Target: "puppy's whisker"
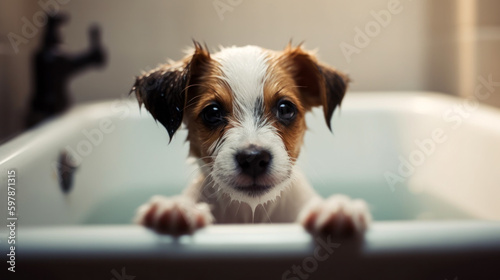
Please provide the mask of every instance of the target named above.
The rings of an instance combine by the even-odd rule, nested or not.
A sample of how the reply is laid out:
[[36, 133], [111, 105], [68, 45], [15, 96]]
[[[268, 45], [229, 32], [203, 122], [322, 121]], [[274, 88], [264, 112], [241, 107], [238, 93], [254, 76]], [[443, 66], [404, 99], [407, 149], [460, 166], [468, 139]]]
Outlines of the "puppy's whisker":
[[[200, 190], [202, 194], [204, 193], [204, 189], [206, 188], [205, 184], [206, 184], [207, 179], [209, 179], [209, 176], [203, 176], [204, 178], [202, 182], [200, 183], [201, 189], [202, 190]], [[189, 177], [192, 177], [194, 173], [198, 171], [205, 166], [203, 165], [192, 171]], [[204, 164], [206, 165], [210, 165], [208, 164]]]
[[[203, 219], [193, 230], [214, 222], [272, 223], [271, 217], [276, 222], [292, 221], [312, 204], [330, 212], [340, 207], [330, 207], [329, 203], [345, 203], [345, 198], [321, 201], [295, 167], [306, 129], [304, 115], [313, 107], [322, 105], [328, 128], [335, 109], [340, 105], [348, 85], [349, 78], [338, 71], [319, 62], [314, 55], [298, 46], [294, 47], [290, 44], [281, 52], [268, 50], [254, 46], [224, 48], [212, 56], [207, 47], [194, 41], [194, 51], [178, 62], [172, 61], [137, 78], [133, 88], [140, 105], [144, 105], [154, 118], [166, 128], [170, 140], [180, 127], [187, 127], [190, 155], [195, 156], [197, 164], [188, 177], [195, 177], [191, 186], [180, 196], [154, 199], [142, 208], [140, 222], [160, 232], [177, 234], [185, 227], [185, 220]], [[173, 219], [179, 211], [187, 219]], [[357, 217], [353, 210], [342, 217]]]
[[[210, 192], [212, 188], [213, 189], [215, 185], [215, 181], [209, 176], [206, 176], [204, 180], [202, 181], [201, 186], [202, 186], [200, 191], [201, 193], [202, 198], [208, 202], [209, 202], [209, 200], [212, 196], [214, 194], [208, 194], [207, 196], [207, 192]], [[213, 193], [215, 193], [219, 190], [217, 190]], [[207, 182], [208, 180], [208, 184]]]
[[[215, 153], [219, 148], [225, 141], [226, 139], [223, 134], [223, 130], [222, 132], [221, 130], [219, 138], [217, 140], [209, 149], [211, 154]], [[214, 158], [217, 156], [213, 156]]]
[[216, 158], [217, 157], [212, 155], [208, 155], [206, 156], [198, 158], [201, 160], [208, 159], [212, 159], [212, 160]]
[[212, 194], [207, 198], [212, 198], [216, 196], [217, 201], [218, 200], [222, 197], [220, 195], [222, 192], [220, 188], [218, 189]]
[[202, 165], [198, 165], [198, 167], [197, 167], [190, 173], [189, 177], [193, 176], [196, 172], [198, 172], [204, 168], [207, 167], [212, 167], [214, 163], [212, 162], [208, 162], [210, 163], [206, 163]]
[[[215, 182], [212, 177], [211, 175], [210, 177], [211, 172], [210, 171], [209, 175], [205, 176], [205, 177], [201, 184], [202, 187], [205, 188], [208, 186], [211, 186], [208, 184]], [[205, 183], [208, 181], [210, 183]]]

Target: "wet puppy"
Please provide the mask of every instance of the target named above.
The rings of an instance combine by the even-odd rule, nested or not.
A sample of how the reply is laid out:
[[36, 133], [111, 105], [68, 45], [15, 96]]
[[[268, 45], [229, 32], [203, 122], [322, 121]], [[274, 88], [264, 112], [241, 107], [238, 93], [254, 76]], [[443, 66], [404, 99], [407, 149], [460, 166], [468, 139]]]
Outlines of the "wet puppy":
[[300, 151], [306, 129], [305, 114], [315, 106], [322, 106], [327, 125], [330, 129], [330, 120], [335, 109], [341, 102], [347, 89], [348, 79], [344, 74], [317, 61], [314, 55], [299, 47], [288, 46], [284, 51], [273, 51], [254, 46], [222, 48], [219, 52], [212, 54], [195, 41], [195, 48], [181, 61], [168, 63], [138, 77], [133, 88], [140, 105], [144, 105], [154, 118], [164, 126], [171, 138], [183, 122], [187, 128], [191, 156], [197, 159], [201, 171], [199, 177], [181, 195], [173, 197], [156, 196], [137, 210], [136, 222], [159, 232], [176, 235], [190, 233], [197, 229], [213, 223], [283, 223], [300, 222], [309, 232], [350, 235], [364, 232], [371, 219], [365, 203], [359, 200], [351, 200], [345, 196], [335, 195], [324, 200], [314, 191], [295, 164]]

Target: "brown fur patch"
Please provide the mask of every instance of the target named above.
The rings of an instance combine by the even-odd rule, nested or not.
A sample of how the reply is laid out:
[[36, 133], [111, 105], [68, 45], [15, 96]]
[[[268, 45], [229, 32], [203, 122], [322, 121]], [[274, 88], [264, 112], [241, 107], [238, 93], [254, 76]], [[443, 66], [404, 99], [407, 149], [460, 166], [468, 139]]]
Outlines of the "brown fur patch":
[[[299, 47], [293, 48], [289, 46], [282, 52], [266, 50], [269, 54], [269, 64], [267, 78], [263, 86], [264, 98], [264, 117], [271, 121], [283, 141], [289, 157], [294, 161], [299, 155], [306, 129], [305, 114], [314, 106], [323, 105], [328, 126], [332, 112], [340, 103], [343, 96], [348, 79], [332, 68], [319, 64], [314, 56]], [[228, 119], [233, 119], [233, 98], [231, 90], [227, 83], [220, 79], [222, 73], [219, 64], [210, 58], [210, 54], [202, 48], [197, 46], [191, 69], [193, 79], [189, 89], [186, 107], [185, 122], [188, 127], [188, 141], [190, 141], [190, 154], [201, 159], [207, 163], [213, 163], [209, 149], [231, 128], [230, 124], [213, 129], [207, 127], [200, 116], [203, 109], [214, 102], [219, 103], [227, 113]], [[284, 124], [278, 120], [276, 114], [277, 104], [281, 99], [285, 99], [293, 103], [297, 108], [296, 118], [289, 124]], [[333, 84], [327, 84], [325, 78], [326, 73], [331, 76], [338, 81]], [[338, 94], [338, 98], [331, 98], [332, 93]]]
[[[265, 112], [269, 118], [274, 120], [273, 124], [277, 130], [284, 143], [285, 147], [290, 158], [295, 161], [299, 155], [306, 129], [305, 116], [306, 111], [310, 109], [309, 107], [304, 107], [303, 101], [287, 64], [279, 53], [271, 52], [269, 62], [270, 60], [266, 81], [264, 85], [264, 98]], [[275, 112], [278, 102], [283, 99], [292, 102], [297, 108], [296, 117], [291, 124], [286, 125], [278, 121]]]
[[291, 74], [301, 94], [301, 99], [308, 110], [314, 106], [322, 106], [326, 123], [331, 130], [331, 125], [330, 120], [336, 107], [340, 105], [348, 87], [349, 80], [348, 76], [327, 65], [320, 63], [314, 55], [304, 50], [299, 46], [294, 48], [289, 44], [282, 53], [279, 60], [281, 65]]
[[191, 85], [188, 91], [188, 99], [186, 105], [186, 116], [185, 120], [188, 130], [188, 137], [187, 139], [190, 143], [190, 155], [200, 158], [207, 163], [213, 162], [213, 158], [210, 158], [209, 149], [213, 144], [219, 140], [230, 127], [229, 125], [213, 129], [206, 126], [203, 122], [201, 114], [204, 108], [215, 102], [221, 105], [224, 110], [228, 112], [228, 116], [232, 115], [232, 106], [233, 100], [229, 86], [218, 77], [222, 76], [219, 65], [216, 61], [211, 60], [201, 69], [193, 69], [193, 71], [198, 72], [198, 77], [196, 82]]

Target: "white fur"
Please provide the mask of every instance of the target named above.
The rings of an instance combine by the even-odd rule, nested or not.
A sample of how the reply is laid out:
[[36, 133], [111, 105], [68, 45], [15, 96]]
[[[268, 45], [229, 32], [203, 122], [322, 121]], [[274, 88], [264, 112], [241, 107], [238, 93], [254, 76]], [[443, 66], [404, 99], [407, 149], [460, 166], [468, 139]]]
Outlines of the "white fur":
[[242, 120], [249, 116], [252, 116], [255, 103], [258, 97], [263, 97], [263, 87], [268, 67], [268, 59], [266, 54], [261, 48], [254, 46], [247, 46], [242, 48], [232, 47], [223, 49], [213, 56], [214, 60], [218, 61], [221, 66], [223, 76], [219, 77], [227, 83], [231, 89], [235, 101], [234, 105], [235, 115], [238, 119]]
[[192, 185], [184, 192], [184, 195], [191, 196], [197, 201], [208, 203], [211, 207], [213, 216], [218, 223], [271, 223], [296, 222], [300, 211], [312, 200], [321, 198], [315, 192], [302, 174], [298, 167], [294, 166], [292, 170], [293, 177], [287, 182], [275, 187], [280, 189], [268, 199], [264, 196], [260, 198], [255, 198], [256, 205], [244, 201], [249, 200], [243, 197], [240, 201], [231, 196], [220, 195], [216, 189], [212, 188], [212, 184], [202, 176], [202, 177], [194, 181]]
[[[349, 198], [334, 196], [326, 201], [319, 197], [289, 157], [284, 144], [270, 120], [255, 115], [256, 106], [264, 106], [256, 101], [260, 99], [264, 101], [264, 85], [268, 74], [273, 70], [269, 63], [267, 51], [255, 46], [223, 48], [212, 56], [221, 68], [222, 75], [217, 77], [227, 83], [233, 96], [234, 124], [222, 137], [224, 141], [218, 141], [208, 149], [214, 160], [213, 166], [202, 165], [202, 174], [184, 192], [180, 197], [160, 199], [156, 198], [140, 208], [136, 221], [143, 224], [149, 212], [153, 211], [156, 217], [180, 211], [201, 221], [190, 221], [190, 231], [196, 229], [196, 224], [206, 225], [214, 221], [218, 223], [259, 223], [302, 222], [306, 227], [312, 223], [314, 231], [333, 228], [332, 233], [343, 226], [348, 227], [352, 224], [357, 232], [363, 231], [371, 219], [365, 204], [359, 201], [352, 202]], [[257, 184], [274, 186], [269, 192], [258, 197], [254, 197], [234, 189], [234, 185], [245, 186], [250, 179], [239, 176], [239, 169], [234, 158], [237, 152], [251, 145], [255, 145], [269, 151], [273, 158], [270, 164], [267, 175], [256, 179]], [[155, 223], [152, 227], [161, 228], [164, 233], [166, 228], [175, 228], [176, 219], [171, 218], [163, 225]], [[210, 209], [208, 215], [199, 214], [200, 209]], [[197, 208], [193, 213], [186, 208]], [[186, 203], [186, 199], [191, 203]], [[174, 217], [178, 214], [169, 216]]]
[[[233, 96], [233, 110], [236, 121], [232, 124], [233, 128], [225, 133], [223, 144], [217, 147], [213, 146], [210, 150], [212, 156], [216, 156], [212, 171], [213, 183], [222, 193], [230, 196], [231, 200], [247, 203], [253, 210], [260, 204], [265, 203], [278, 197], [285, 187], [290, 185], [292, 173], [292, 164], [284, 145], [274, 126], [269, 121], [254, 114], [257, 106], [264, 106], [257, 100], [264, 101], [264, 86], [269, 65], [267, 54], [260, 48], [253, 45], [240, 48], [234, 47], [223, 49], [212, 57], [221, 65], [222, 75], [220, 79], [224, 80], [230, 88]], [[234, 190], [233, 184], [245, 185], [252, 184], [237, 176], [238, 168], [234, 160], [235, 153], [251, 145], [255, 145], [269, 151], [273, 157], [267, 178], [262, 179], [256, 183], [275, 186], [270, 191], [261, 197], [255, 198]]]

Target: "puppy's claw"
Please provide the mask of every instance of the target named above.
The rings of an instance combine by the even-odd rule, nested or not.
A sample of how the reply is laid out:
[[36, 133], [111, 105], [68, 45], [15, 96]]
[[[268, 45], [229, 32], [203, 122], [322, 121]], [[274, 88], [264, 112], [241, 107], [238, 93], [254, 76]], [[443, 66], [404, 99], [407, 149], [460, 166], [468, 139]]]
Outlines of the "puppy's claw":
[[154, 230], [159, 233], [175, 235], [191, 234], [196, 230], [205, 226], [213, 223], [214, 219], [207, 204], [203, 203], [196, 203], [191, 200], [181, 197], [177, 197], [169, 198], [161, 196], [155, 196], [147, 203], [141, 206], [138, 210], [135, 219], [135, 223], [143, 225]]
[[317, 234], [343, 236], [349, 236], [358, 235], [364, 232], [368, 227], [371, 221], [371, 215], [365, 202], [361, 200], [352, 200], [345, 196], [339, 195], [335, 195], [323, 201], [317, 201], [311, 204], [302, 211], [299, 218], [299, 222], [303, 225], [305, 229], [312, 233]]

